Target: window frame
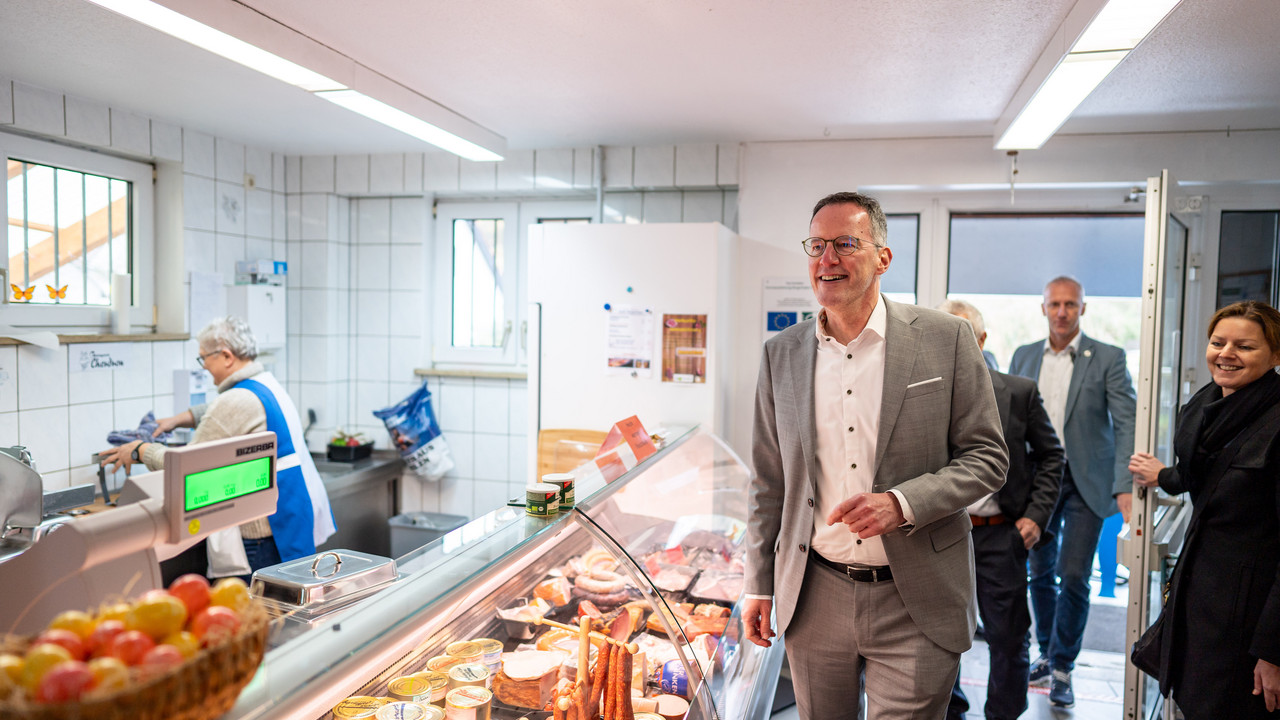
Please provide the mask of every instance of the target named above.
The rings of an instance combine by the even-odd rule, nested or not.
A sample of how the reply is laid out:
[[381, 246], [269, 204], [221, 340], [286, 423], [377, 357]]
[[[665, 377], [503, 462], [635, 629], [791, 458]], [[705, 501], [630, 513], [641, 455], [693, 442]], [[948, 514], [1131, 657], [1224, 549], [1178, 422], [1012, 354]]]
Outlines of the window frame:
[[[519, 342], [519, 300], [524, 269], [518, 224], [518, 205], [513, 202], [486, 203], [480, 202], [442, 203], [436, 206], [434, 226], [434, 272], [436, 292], [433, 328], [433, 363], [471, 365], [516, 365]], [[502, 346], [493, 348], [460, 348], [452, 345], [453, 311], [453, 226], [455, 221], [468, 219], [503, 219], [503, 240], [508, 264], [502, 283], [504, 306], [511, 330]]]
[[[0, 155], [49, 166], [123, 180], [131, 183], [133, 195], [131, 222], [134, 231], [130, 251], [133, 292], [129, 326], [151, 325], [154, 300], [154, 175], [154, 165], [56, 143], [0, 132]], [[4, 304], [0, 306], [0, 323], [17, 327], [55, 330], [90, 329], [108, 329], [112, 326], [111, 307], [102, 306], [13, 303], [6, 283]], [[8, 192], [0, 193], [0, 211], [8, 218]], [[0, 261], [7, 283], [10, 279], [7, 249]]]

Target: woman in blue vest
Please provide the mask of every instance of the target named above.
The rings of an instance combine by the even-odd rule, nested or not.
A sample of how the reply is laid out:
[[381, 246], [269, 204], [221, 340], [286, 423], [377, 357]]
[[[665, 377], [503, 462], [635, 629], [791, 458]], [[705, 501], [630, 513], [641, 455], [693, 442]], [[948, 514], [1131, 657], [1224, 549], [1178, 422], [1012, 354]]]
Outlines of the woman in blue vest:
[[[212, 322], [198, 334], [198, 363], [212, 375], [220, 393], [211, 404], [194, 406], [178, 415], [158, 421], [158, 433], [178, 427], [195, 427], [192, 445], [267, 430], [277, 434], [277, 480], [279, 495], [276, 513], [210, 537], [206, 547], [209, 577], [251, 574], [258, 569], [312, 554], [335, 530], [327, 494], [304, 441], [299, 414], [290, 397], [277, 380], [257, 362], [257, 344], [245, 320], [229, 316]], [[152, 470], [162, 469], [166, 447], [160, 443], [134, 442], [100, 453], [103, 464], [128, 466], [139, 461]], [[165, 575], [202, 568], [188, 555], [180, 568], [166, 567]]]

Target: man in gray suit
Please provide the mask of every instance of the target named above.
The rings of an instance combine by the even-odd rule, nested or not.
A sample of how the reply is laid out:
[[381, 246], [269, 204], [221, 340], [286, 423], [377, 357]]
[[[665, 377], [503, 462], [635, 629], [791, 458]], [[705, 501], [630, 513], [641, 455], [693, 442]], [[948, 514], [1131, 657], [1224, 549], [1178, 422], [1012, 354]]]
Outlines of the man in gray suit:
[[1000, 488], [1009, 462], [989, 376], [969, 324], [944, 313], [890, 302], [879, 294], [880, 278], [891, 262], [884, 213], [875, 199], [853, 193], [836, 193], [816, 203], [805, 244], [812, 288], [822, 309], [817, 318], [789, 328], [765, 343], [757, 389], [753, 449], [756, 476], [750, 487], [744, 627], [749, 640], [767, 646], [772, 635], [771, 614], [786, 643], [800, 714], [806, 720], [851, 720], [859, 715], [864, 674], [871, 718], [942, 718], [963, 651], [970, 647], [975, 625], [973, 558], [967, 505]]
[[1104, 520], [1119, 509], [1127, 521], [1131, 503], [1132, 477], [1126, 465], [1133, 452], [1136, 396], [1122, 349], [1096, 341], [1080, 332], [1080, 319], [1086, 309], [1084, 288], [1076, 279], [1064, 276], [1053, 279], [1045, 286], [1042, 310], [1049, 322], [1049, 339], [1020, 347], [1014, 353], [1009, 373], [1036, 380], [1055, 430], [1065, 447], [1067, 462], [1057, 506], [1045, 530], [1057, 534], [1057, 540], [1032, 551], [1030, 559], [1030, 590], [1041, 657], [1031, 666], [1030, 683], [1050, 685], [1050, 704], [1067, 709], [1075, 704], [1070, 674], [1080, 650], [1088, 615], [1092, 563]]

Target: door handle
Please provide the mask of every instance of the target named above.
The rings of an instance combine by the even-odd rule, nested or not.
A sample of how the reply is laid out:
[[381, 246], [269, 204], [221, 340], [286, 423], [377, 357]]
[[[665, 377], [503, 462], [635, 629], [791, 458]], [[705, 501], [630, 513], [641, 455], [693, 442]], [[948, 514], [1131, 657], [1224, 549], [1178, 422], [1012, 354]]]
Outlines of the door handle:
[[528, 325], [528, 321], [526, 320], [521, 322], [521, 350], [527, 351]]
[[513, 328], [513, 324], [511, 320], [506, 320], [502, 339], [500, 346], [505, 349], [512, 333]]

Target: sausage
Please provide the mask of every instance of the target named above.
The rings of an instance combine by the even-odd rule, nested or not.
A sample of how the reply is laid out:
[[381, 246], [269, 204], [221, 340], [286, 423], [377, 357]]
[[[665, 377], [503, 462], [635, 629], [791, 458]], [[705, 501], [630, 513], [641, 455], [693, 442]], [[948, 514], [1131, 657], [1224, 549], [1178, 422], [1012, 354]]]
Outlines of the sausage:
[[585, 675], [581, 682], [575, 684], [573, 697], [578, 720], [593, 720], [587, 709], [587, 699], [586, 695], [588, 691]]
[[553, 720], [566, 720], [567, 703], [562, 703], [560, 698], [553, 698], [552, 702], [553, 714]]
[[592, 720], [599, 714], [601, 700], [607, 680], [613, 649], [611, 644], [606, 643], [604, 647], [598, 652], [596, 665], [591, 677], [591, 693], [587, 708], [589, 715]]
[[604, 720], [618, 720], [617, 709], [617, 686], [619, 674], [621, 667], [621, 658], [616, 654], [622, 650], [618, 646], [610, 645], [612, 657], [610, 664], [606, 690], [604, 692]]
[[619, 682], [621, 711], [618, 720], [634, 720], [634, 713], [631, 701], [631, 690], [633, 659], [633, 655], [624, 648], [618, 647], [621, 657], [620, 684]]

